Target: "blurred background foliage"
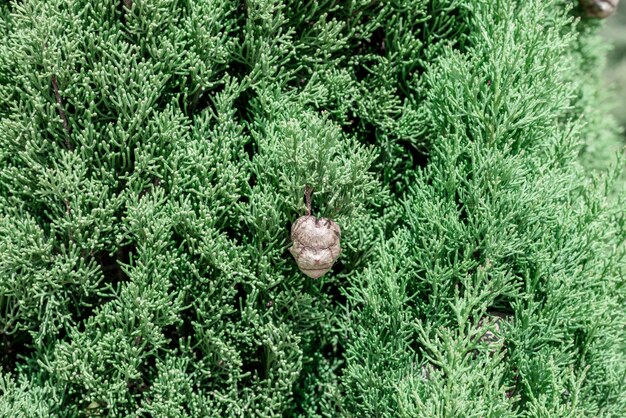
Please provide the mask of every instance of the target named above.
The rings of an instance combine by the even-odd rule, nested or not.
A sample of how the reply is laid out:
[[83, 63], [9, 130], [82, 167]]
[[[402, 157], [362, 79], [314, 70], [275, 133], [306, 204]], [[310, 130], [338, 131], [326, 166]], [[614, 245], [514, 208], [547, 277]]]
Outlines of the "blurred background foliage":
[[615, 103], [613, 107], [614, 114], [622, 129], [622, 134], [626, 136], [626, 31], [626, 4], [621, 4], [616, 14], [608, 18], [605, 26], [602, 31], [603, 35], [612, 45], [608, 57], [608, 63], [605, 73], [606, 80], [610, 87]]

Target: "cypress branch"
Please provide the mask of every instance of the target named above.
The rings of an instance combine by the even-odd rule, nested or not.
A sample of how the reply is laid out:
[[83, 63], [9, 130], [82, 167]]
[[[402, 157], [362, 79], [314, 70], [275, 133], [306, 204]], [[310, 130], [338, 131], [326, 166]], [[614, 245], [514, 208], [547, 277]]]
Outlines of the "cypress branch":
[[[621, 148], [600, 75], [606, 50], [594, 19], [573, 19], [583, 12], [576, 1], [403, 0], [394, 2], [273, 0], [86, 2], [79, 0], [36, 0], [0, 4], [0, 121], [0, 353], [0, 416], [343, 417], [353, 416], [412, 417], [625, 416], [624, 300], [625, 246], [623, 175], [610, 150]], [[303, 276], [289, 252], [291, 224], [314, 208], [316, 217], [327, 217], [341, 226], [341, 256], [324, 276], [314, 281]]]
[[67, 118], [65, 111], [63, 107], [63, 103], [60, 95], [56, 75], [53, 74], [51, 77], [51, 80], [58, 108], [58, 111], [61, 118], [66, 135], [66, 139], [65, 143], [67, 149], [72, 150], [72, 147], [70, 141], [70, 130]]

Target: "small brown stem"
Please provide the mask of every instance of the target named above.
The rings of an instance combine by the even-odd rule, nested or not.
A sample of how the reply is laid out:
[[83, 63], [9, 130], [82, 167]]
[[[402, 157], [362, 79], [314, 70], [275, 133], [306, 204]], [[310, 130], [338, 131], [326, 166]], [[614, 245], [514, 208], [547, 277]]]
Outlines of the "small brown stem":
[[132, 8], [133, 3], [132, 0], [123, 0], [122, 3], [123, 4], [122, 9], [122, 13], [121, 18], [124, 25], [127, 23], [126, 15]]
[[58, 86], [58, 82], [56, 77], [53, 73], [52, 78], [52, 84], [56, 100], [58, 106], [58, 110], [65, 130], [67, 135], [66, 138], [66, 145], [67, 149], [72, 149], [70, 141], [70, 131], [68, 122], [67, 117], [63, 108], [63, 103], [60, 94]]
[[[68, 199], [65, 199], [64, 204], [65, 202], [66, 214], [69, 219], [71, 216], [71, 207], [70, 203]], [[73, 235], [68, 229], [68, 233], [67, 231], [69, 241], [74, 242]]]
[[306, 185], [305, 186], [305, 192], [306, 212], [307, 216], [311, 216], [312, 211], [312, 207], [311, 196], [313, 192], [313, 190], [310, 186]]

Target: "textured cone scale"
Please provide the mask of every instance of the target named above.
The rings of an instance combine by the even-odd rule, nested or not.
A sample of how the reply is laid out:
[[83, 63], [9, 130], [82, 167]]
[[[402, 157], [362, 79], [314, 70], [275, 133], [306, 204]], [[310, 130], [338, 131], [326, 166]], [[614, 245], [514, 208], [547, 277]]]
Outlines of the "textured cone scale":
[[314, 216], [301, 216], [292, 226], [291, 233], [291, 237], [293, 244], [289, 249], [301, 271], [311, 278], [318, 278], [328, 272], [340, 254], [341, 253], [340, 242], [341, 231], [339, 226], [334, 222], [326, 218], [317, 218]]
[[580, 0], [580, 4], [587, 16], [602, 19], [607, 17], [613, 14], [617, 9], [620, 0]]

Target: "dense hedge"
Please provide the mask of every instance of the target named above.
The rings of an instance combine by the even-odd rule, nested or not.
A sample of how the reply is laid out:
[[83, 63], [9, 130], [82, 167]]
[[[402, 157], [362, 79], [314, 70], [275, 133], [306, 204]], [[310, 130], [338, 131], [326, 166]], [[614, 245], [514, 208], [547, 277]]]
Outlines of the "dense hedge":
[[[155, 417], [343, 416], [368, 417], [489, 417], [626, 416], [626, 362], [624, 262], [625, 219], [620, 173], [604, 151], [617, 145], [616, 130], [605, 105], [606, 88], [598, 81], [606, 49], [596, 34], [600, 22], [583, 17], [572, 0], [445, 0], [245, 0], [16, 0], [0, 6], [0, 417], [150, 416]], [[343, 252], [331, 272], [316, 281], [302, 275], [288, 251], [290, 224], [304, 212], [304, 185], [313, 187], [313, 213], [334, 219], [341, 227]]]

